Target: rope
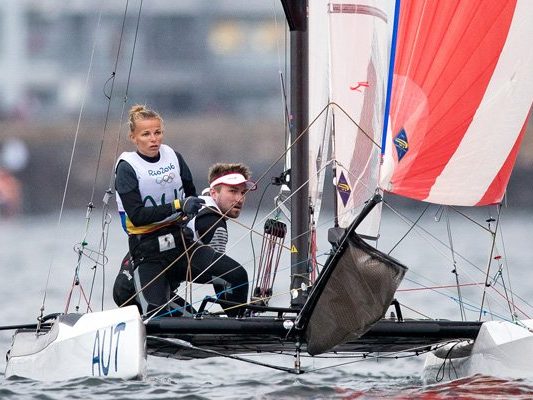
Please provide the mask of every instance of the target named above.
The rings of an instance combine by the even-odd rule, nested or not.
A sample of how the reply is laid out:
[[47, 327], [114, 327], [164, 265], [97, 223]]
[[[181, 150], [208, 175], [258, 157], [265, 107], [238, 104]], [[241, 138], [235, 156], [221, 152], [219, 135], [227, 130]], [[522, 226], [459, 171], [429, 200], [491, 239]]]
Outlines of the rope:
[[[494, 252], [495, 248], [496, 233], [498, 230], [498, 225], [499, 225], [501, 206], [498, 210], [498, 215], [496, 221], [496, 226], [494, 232], [490, 229], [490, 225], [492, 220], [492, 218], [487, 219], [489, 231], [491, 232], [492, 244], [490, 249], [490, 253], [487, 264], [485, 278], [485, 286], [483, 292], [480, 307], [482, 311], [485, 301], [486, 293], [486, 289], [488, 286], [490, 270], [492, 262]], [[480, 310], [479, 319], [481, 322], [482, 314]]]
[[[81, 122], [87, 96], [90, 78], [93, 65], [98, 33], [100, 29], [102, 10], [101, 11], [102, 3], [101, 3], [99, 8], [97, 21], [89, 63], [88, 69], [85, 80], [85, 85], [76, 128], [74, 138], [65, 184], [62, 197], [58, 219], [56, 226], [56, 238], [59, 234], [65, 203], [71, 175], [75, 151], [80, 130]], [[40, 316], [38, 317], [39, 323], [36, 330], [39, 330], [44, 311], [51, 274], [55, 256], [55, 249], [51, 256], [44, 288], [42, 302], [40, 310]]]
[[279, 264], [284, 241], [286, 236], [287, 228], [285, 224], [276, 220], [270, 219], [265, 222], [263, 238], [257, 280], [253, 292], [253, 298], [261, 298], [266, 306], [268, 303], [268, 298], [272, 293], [274, 283]]
[[416, 355], [422, 354], [431, 351], [426, 344], [421, 346], [415, 346], [404, 350], [384, 353], [385, 355], [380, 354], [374, 355], [367, 353], [360, 355], [360, 359], [335, 364], [323, 367], [320, 367], [306, 370], [305, 372], [310, 373], [332, 368], [336, 368], [341, 366], [372, 360], [376, 360], [384, 358], [392, 358], [396, 355], [401, 354], [412, 352], [413, 353], [417, 353]]
[[459, 305], [461, 317], [463, 321], [466, 319], [465, 311], [462, 303], [462, 299], [460, 287], [461, 287], [459, 279], [459, 275], [457, 269], [457, 262], [455, 258], [455, 252], [453, 244], [453, 240], [451, 230], [451, 225], [449, 217], [449, 213], [447, 212], [447, 208], [444, 208], [446, 215], [446, 225], [448, 237], [453, 266], [452, 273], [455, 275], [457, 292], [459, 301]]
[[[81, 286], [79, 276], [84, 249], [87, 244], [87, 239], [92, 211], [94, 207], [94, 197], [96, 188], [96, 184], [99, 174], [105, 138], [108, 130], [109, 118], [114, 89], [115, 78], [123, 42], [125, 28], [129, 3], [129, 0], [127, 0], [124, 11], [120, 36], [115, 59], [114, 69], [110, 77], [104, 86], [104, 95], [108, 100], [104, 128], [102, 132], [91, 193], [89, 204], [87, 206], [85, 231], [83, 240], [81, 242], [81, 247], [78, 251], [78, 258], [73, 280], [74, 286]], [[112, 220], [109, 210], [109, 200], [113, 191], [109, 188], [105, 194], [103, 199], [102, 220], [100, 239], [98, 244], [97, 259], [94, 266], [89, 299], [83, 294], [84, 299], [87, 301], [87, 311], [90, 310], [90, 303], [96, 279], [97, 265], [105, 266], [107, 259], [105, 255], [108, 241], [109, 226]], [[142, 0], [141, 1], [139, 8], [135, 38], [131, 57], [126, 90], [126, 96], [128, 91], [137, 36], [142, 6]], [[102, 286], [101, 307], [102, 311], [104, 307], [105, 281], [105, 269], [102, 268]], [[65, 308], [67, 313], [72, 295], [69, 294]], [[110, 81], [111, 86], [108, 95], [105, 91], [105, 88]], [[76, 307], [79, 310], [79, 301]]]

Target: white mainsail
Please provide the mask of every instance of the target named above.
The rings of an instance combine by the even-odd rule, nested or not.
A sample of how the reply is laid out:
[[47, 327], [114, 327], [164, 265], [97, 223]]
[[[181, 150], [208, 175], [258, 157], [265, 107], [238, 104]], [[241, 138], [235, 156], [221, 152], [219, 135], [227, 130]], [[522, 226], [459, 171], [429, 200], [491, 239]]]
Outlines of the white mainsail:
[[[310, 133], [310, 173], [311, 179], [310, 194], [319, 193], [321, 189], [313, 179], [324, 164], [325, 152], [327, 148], [324, 134], [329, 127], [327, 116], [331, 116], [333, 125], [332, 152], [337, 192], [337, 210], [339, 226], [346, 228], [360, 212], [364, 204], [376, 191], [379, 171], [380, 148], [384, 117], [392, 19], [388, 2], [367, 0], [356, 3], [310, 2], [309, 9], [310, 27], [310, 121], [314, 118], [328, 102], [335, 103], [327, 114], [323, 114]], [[357, 229], [358, 234], [377, 238], [381, 212], [379, 205], [373, 211]], [[322, 155], [322, 164], [315, 162]], [[324, 82], [327, 78], [328, 84], [327, 93]], [[327, 28], [327, 33], [316, 33]]]

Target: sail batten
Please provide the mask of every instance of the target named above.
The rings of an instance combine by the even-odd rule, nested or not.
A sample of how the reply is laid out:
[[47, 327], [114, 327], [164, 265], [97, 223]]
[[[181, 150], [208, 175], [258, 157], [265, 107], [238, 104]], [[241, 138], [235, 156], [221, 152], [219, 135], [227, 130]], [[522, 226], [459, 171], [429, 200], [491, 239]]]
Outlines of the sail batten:
[[431, 2], [402, 2], [390, 119], [380, 183], [383, 189], [402, 196], [440, 204], [471, 206], [497, 203], [501, 201], [520, 146], [524, 124], [533, 101], [533, 57], [524, 38], [533, 37], [533, 3], [526, 1], [509, 0], [505, 1]]

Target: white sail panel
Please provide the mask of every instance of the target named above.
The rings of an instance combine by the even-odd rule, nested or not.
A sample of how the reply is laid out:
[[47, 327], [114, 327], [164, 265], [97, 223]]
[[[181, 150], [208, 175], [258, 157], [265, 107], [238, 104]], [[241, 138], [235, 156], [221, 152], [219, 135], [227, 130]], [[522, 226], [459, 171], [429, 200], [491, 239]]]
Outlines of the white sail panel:
[[[333, 108], [334, 116], [334, 157], [336, 161], [337, 209], [340, 227], [347, 227], [376, 190], [379, 170], [380, 149], [386, 93], [386, 85], [388, 69], [391, 18], [388, 14], [386, 1], [366, 1], [355, 4], [329, 3], [330, 29], [330, 69], [331, 101], [339, 106]], [[381, 209], [377, 207], [356, 230], [360, 234], [375, 237], [378, 233]]]

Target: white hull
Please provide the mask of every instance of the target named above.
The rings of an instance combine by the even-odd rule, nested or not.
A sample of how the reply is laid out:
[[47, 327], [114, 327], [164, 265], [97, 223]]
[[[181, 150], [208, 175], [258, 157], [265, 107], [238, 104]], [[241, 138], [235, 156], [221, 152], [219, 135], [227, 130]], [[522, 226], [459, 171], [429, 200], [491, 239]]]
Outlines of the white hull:
[[501, 321], [492, 321], [483, 323], [475, 342], [469, 345], [465, 342], [449, 344], [428, 355], [425, 362], [422, 378], [425, 384], [451, 380], [479, 374], [502, 378], [517, 379], [533, 379], [533, 320], [523, 320], [517, 324]]
[[142, 378], [146, 370], [146, 335], [144, 325], [135, 306], [85, 314], [70, 314], [62, 316], [55, 321], [51, 329], [47, 332], [36, 335], [35, 331], [17, 331], [14, 335], [11, 349], [8, 355], [5, 377], [19, 376], [42, 381], [65, 380], [82, 377], [107, 377], [127, 379]]

